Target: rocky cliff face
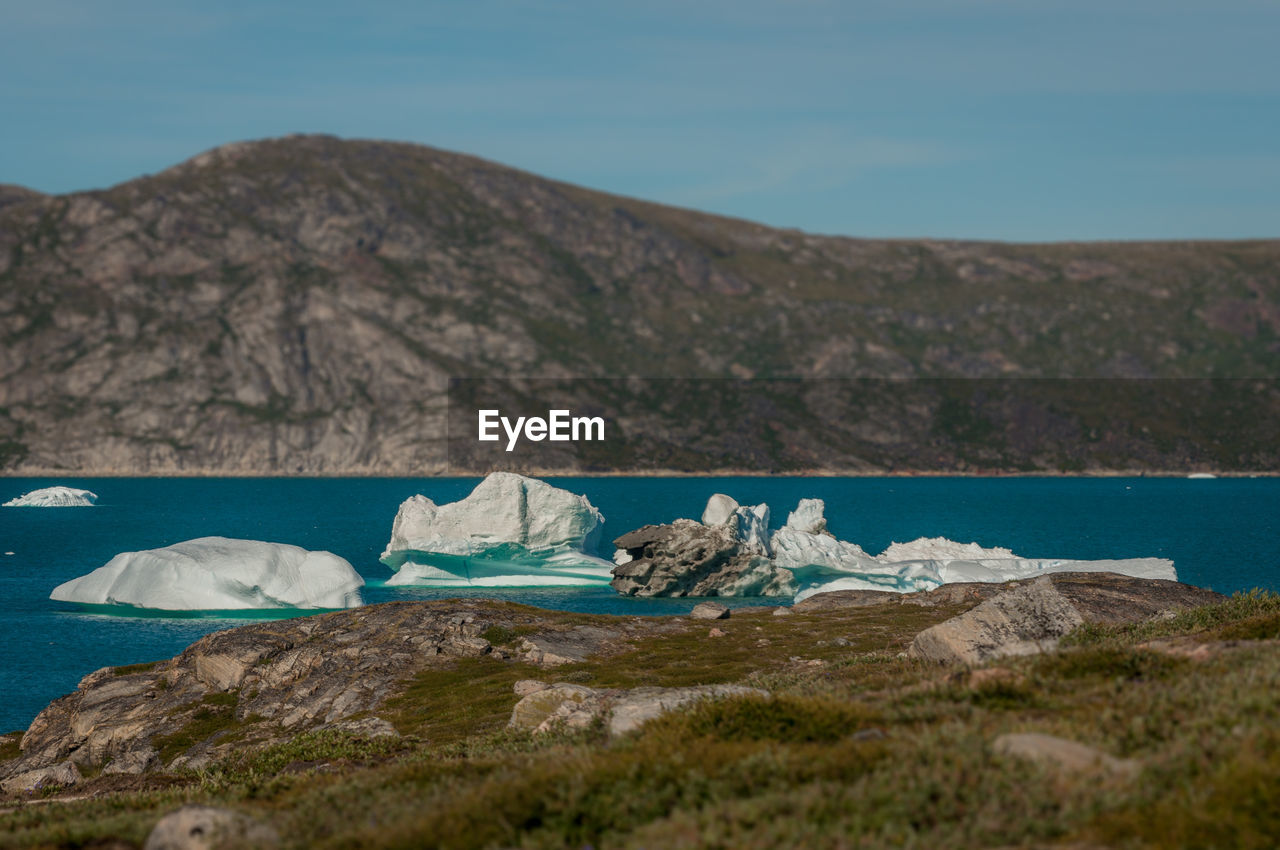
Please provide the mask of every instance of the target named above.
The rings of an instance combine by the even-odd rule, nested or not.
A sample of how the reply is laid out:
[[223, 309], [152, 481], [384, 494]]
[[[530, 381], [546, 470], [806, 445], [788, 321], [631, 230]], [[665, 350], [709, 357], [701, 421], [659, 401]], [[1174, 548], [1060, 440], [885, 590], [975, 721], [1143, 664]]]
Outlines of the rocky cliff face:
[[[159, 174], [100, 191], [53, 197], [0, 186], [0, 465], [5, 471], [415, 473], [441, 471], [445, 464], [445, 390], [450, 376], [778, 378], [1072, 376], [1275, 376], [1280, 341], [1280, 242], [1016, 245], [819, 237], [619, 198], [560, 184], [475, 159], [411, 145], [295, 137], [223, 146]], [[886, 465], [871, 450], [839, 445], [830, 466]], [[783, 432], [757, 451], [778, 456], [803, 438]], [[737, 457], [672, 458], [672, 465], [731, 465], [752, 453]], [[866, 447], [896, 428], [873, 420]]]

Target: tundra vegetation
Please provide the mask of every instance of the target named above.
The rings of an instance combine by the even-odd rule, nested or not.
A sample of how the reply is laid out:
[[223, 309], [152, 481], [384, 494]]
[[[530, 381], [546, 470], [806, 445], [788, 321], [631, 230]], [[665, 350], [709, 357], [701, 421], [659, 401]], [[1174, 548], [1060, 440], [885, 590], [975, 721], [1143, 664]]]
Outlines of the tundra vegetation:
[[[1054, 653], [995, 660], [974, 668], [943, 667], [901, 655], [916, 633], [965, 609], [968, 605], [835, 607], [776, 616], [768, 609], [737, 610], [727, 621], [674, 620], [582, 660], [549, 669], [524, 662], [514, 650], [534, 626], [494, 626], [483, 633], [495, 652], [451, 660], [411, 676], [379, 710], [401, 737], [319, 730], [235, 750], [203, 769], [91, 778], [75, 787], [5, 798], [0, 816], [0, 844], [17, 847], [139, 846], [161, 815], [189, 801], [228, 807], [275, 828], [284, 847], [633, 847], [1136, 847], [1273, 848], [1280, 821], [1273, 790], [1280, 779], [1280, 595], [1255, 592], [1131, 625], [1085, 625], [1066, 637]], [[611, 738], [602, 724], [538, 734], [508, 729], [517, 680], [578, 682], [593, 688], [741, 683], [773, 694], [706, 701], [661, 716], [629, 734]], [[1082, 767], [1022, 757], [994, 743], [1009, 733], [1044, 733], [1086, 745], [1112, 758]], [[220, 699], [201, 706], [188, 737], [235, 730]], [[536, 612], [541, 624], [607, 627], [612, 618]], [[8, 737], [0, 756], [16, 756], [16, 738]]]

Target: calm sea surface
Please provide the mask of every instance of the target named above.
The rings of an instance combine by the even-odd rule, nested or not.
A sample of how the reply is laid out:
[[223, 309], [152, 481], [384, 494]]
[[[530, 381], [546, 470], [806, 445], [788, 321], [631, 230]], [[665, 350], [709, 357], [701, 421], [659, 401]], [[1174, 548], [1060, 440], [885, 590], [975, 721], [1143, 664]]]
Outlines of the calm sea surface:
[[[384, 587], [390, 571], [378, 562], [400, 501], [419, 492], [441, 503], [464, 497], [479, 479], [0, 479], [0, 502], [36, 488], [58, 484], [87, 488], [99, 494], [98, 507], [81, 509], [0, 508], [0, 554], [0, 578], [0, 731], [23, 728], [49, 700], [73, 690], [79, 679], [96, 668], [168, 658], [205, 633], [240, 622], [213, 618], [123, 617], [81, 613], [47, 599], [54, 586], [99, 567], [119, 552], [158, 547], [209, 534], [265, 540], [333, 551], [349, 560], [367, 580], [366, 602], [456, 596], [456, 591]], [[1021, 556], [1089, 559], [1158, 556], [1174, 559], [1181, 580], [1225, 592], [1258, 587], [1280, 590], [1280, 479], [1009, 479], [759, 478], [705, 479], [605, 478], [547, 480], [586, 496], [605, 514], [608, 539], [645, 524], [699, 516], [709, 495], [724, 491], [744, 503], [769, 502], [777, 525], [803, 496], [824, 498], [831, 531], [875, 554], [893, 542], [934, 535], [1010, 548]], [[470, 595], [506, 598], [538, 606], [579, 611], [652, 615], [687, 611], [693, 601], [626, 599], [607, 589], [487, 589]]]

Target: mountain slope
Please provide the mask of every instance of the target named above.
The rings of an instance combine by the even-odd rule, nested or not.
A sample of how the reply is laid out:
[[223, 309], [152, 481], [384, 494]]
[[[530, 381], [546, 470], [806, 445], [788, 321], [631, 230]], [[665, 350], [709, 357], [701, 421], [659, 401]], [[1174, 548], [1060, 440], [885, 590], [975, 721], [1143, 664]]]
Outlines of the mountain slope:
[[[1013, 245], [820, 237], [626, 199], [561, 184], [476, 159], [413, 145], [291, 137], [223, 146], [161, 173], [101, 191], [49, 197], [5, 186], [0, 208], [0, 469], [132, 473], [187, 471], [420, 474], [445, 468], [445, 388], [449, 377], [734, 377], [739, 378], [1276, 376], [1280, 350], [1280, 242]], [[845, 452], [833, 466], [858, 468], [857, 452]]]

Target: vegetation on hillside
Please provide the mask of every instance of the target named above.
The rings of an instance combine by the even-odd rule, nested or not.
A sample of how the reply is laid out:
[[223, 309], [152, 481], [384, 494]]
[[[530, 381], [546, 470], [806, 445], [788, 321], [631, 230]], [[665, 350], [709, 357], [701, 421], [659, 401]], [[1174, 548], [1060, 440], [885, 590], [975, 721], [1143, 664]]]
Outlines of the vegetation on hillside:
[[[810, 235], [588, 191], [467, 157], [418, 146], [309, 136], [223, 146], [164, 172], [100, 191], [55, 197], [17, 193], [0, 208], [0, 469], [108, 472], [381, 473], [467, 471], [478, 459], [450, 453], [445, 438], [449, 378], [674, 378], [749, 381], [706, 410], [696, 404], [710, 384], [678, 388], [674, 398], [627, 382], [561, 388], [575, 408], [599, 404], [628, 415], [626, 439], [596, 455], [549, 458], [561, 469], [787, 469], [904, 470], [1275, 469], [1275, 458], [1249, 424], [1275, 415], [1280, 341], [1280, 243], [1273, 241], [1016, 245], [935, 240], [868, 240]], [[1240, 412], [1221, 429], [1180, 442], [1164, 433], [1217, 410], [1199, 390], [1155, 395], [1174, 408], [1121, 406], [1107, 416], [1056, 411], [1063, 394], [1019, 393], [1013, 405], [944, 397], [900, 400], [893, 385], [868, 392], [853, 379], [1087, 378], [1257, 378], [1269, 383], [1265, 399], [1231, 396]], [[548, 458], [514, 458], [529, 468]]]

